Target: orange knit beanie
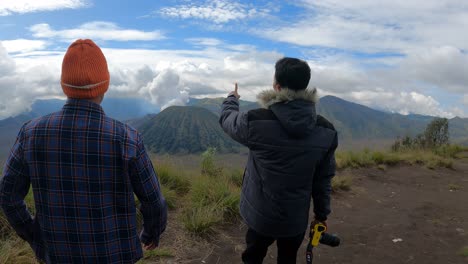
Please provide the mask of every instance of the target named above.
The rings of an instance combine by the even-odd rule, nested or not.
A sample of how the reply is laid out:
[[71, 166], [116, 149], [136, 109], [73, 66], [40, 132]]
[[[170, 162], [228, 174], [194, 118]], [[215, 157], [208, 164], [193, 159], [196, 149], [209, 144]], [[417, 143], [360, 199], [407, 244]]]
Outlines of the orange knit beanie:
[[86, 39], [85, 40], [79, 39], [70, 45], [64, 57], [62, 65], [61, 84], [63, 90], [66, 95], [71, 98], [76, 98], [85, 99], [94, 98], [104, 94], [107, 90], [109, 86], [110, 78], [106, 60], [101, 50], [92, 40]]

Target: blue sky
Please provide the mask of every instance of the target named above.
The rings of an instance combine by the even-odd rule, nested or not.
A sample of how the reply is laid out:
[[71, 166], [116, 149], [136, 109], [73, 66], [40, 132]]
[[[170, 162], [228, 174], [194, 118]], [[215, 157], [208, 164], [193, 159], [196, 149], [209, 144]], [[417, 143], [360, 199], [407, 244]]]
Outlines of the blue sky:
[[69, 44], [77, 38], [91, 38], [100, 45], [108, 60], [111, 74], [111, 86], [107, 96], [142, 98], [159, 107], [185, 104], [189, 97], [221, 96], [229, 92], [234, 82], [238, 82], [244, 99], [253, 100], [259, 91], [271, 88], [274, 62], [284, 56], [298, 57], [307, 60], [312, 70], [311, 87], [317, 87], [321, 95], [335, 95], [351, 101], [392, 112], [468, 117], [468, 36], [463, 34], [468, 26], [468, 3], [454, 0], [375, 1], [367, 0], [344, 1], [334, 0], [261, 1], [188, 0], [146, 1], [72, 0], [18, 0], [0, 2], [0, 119], [26, 111], [36, 99], [63, 98], [59, 83], [61, 60]]

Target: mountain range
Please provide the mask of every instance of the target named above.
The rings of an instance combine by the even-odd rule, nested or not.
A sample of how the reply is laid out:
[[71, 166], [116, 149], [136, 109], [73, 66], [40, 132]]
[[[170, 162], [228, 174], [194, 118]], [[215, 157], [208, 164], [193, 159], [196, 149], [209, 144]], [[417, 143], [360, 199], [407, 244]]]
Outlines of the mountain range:
[[[339, 133], [340, 141], [346, 143], [350, 143], [353, 141], [383, 141], [394, 140], [398, 137], [409, 136], [413, 136], [424, 131], [425, 127], [436, 117], [431, 116], [410, 114], [411, 115], [404, 115], [386, 112], [374, 109], [333, 96], [323, 96], [317, 104], [317, 113], [325, 117], [332, 122]], [[449, 126], [451, 139], [456, 143], [468, 145], [468, 118], [455, 117], [449, 120]], [[187, 106], [198, 106], [208, 109], [219, 116], [222, 98], [204, 98], [202, 99], [191, 99]], [[258, 103], [240, 100], [240, 107], [241, 111], [246, 111], [260, 107]]]
[[[170, 107], [158, 114], [158, 108], [141, 99], [118, 99], [106, 98], [103, 103], [103, 107], [108, 116], [127, 122], [138, 129], [144, 136], [146, 144], [151, 151], [163, 153], [196, 153], [202, 151], [209, 146], [217, 147], [221, 152], [238, 152], [239, 145], [224, 134], [219, 126], [217, 118], [223, 98], [205, 98], [199, 99], [191, 98], [187, 105], [182, 107]], [[377, 147], [382, 144], [392, 142], [395, 138], [408, 135], [412, 136], [422, 132], [426, 126], [434, 117], [421, 115], [404, 115], [380, 111], [332, 96], [326, 96], [321, 98], [317, 106], [317, 112], [331, 121], [339, 131], [340, 146], [367, 147]], [[31, 111], [9, 118], [0, 121], [0, 160], [5, 157], [22, 123], [32, 118], [46, 114], [60, 109], [64, 101], [55, 99], [38, 101], [33, 105]], [[468, 145], [468, 118], [455, 117], [449, 120], [449, 132], [453, 142]], [[241, 100], [240, 106], [242, 111], [258, 108], [258, 103]]]

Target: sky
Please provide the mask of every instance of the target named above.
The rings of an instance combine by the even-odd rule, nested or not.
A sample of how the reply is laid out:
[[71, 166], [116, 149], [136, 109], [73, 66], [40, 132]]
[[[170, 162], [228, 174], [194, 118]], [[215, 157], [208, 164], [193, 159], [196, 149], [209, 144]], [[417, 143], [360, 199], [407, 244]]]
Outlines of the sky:
[[259, 91], [272, 88], [275, 61], [283, 57], [298, 57], [308, 62], [312, 73], [310, 88], [317, 88], [320, 96], [331, 95], [386, 111], [404, 114], [419, 114], [448, 117], [468, 117], [468, 1], [454, 0], [352, 0], [282, 0], [258, 1], [194, 0], [141, 1], [81, 0], [9, 0], [0, 2], [0, 119], [28, 111], [34, 101], [39, 99], [64, 98], [60, 85], [61, 62], [68, 46], [78, 38], [90, 38], [100, 46], [107, 59], [111, 77], [111, 84], [106, 97], [141, 98], [163, 109], [171, 105], [184, 105], [190, 97], [221, 97], [231, 91], [235, 82], [239, 82], [239, 92], [243, 100], [255, 101]]

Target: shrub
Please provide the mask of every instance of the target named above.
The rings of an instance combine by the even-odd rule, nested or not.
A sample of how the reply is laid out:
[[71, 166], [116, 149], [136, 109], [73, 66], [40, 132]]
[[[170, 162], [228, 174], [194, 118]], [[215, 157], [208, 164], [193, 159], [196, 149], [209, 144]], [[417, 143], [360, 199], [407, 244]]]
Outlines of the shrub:
[[425, 161], [426, 166], [430, 169], [434, 169], [439, 167], [452, 169], [453, 167], [453, 161], [448, 159], [442, 158], [431, 158], [433, 159], [429, 159], [426, 163]]
[[204, 235], [212, 232], [215, 225], [223, 221], [223, 212], [219, 211], [215, 206], [204, 206], [200, 207], [195, 207], [187, 208], [184, 212], [182, 218], [183, 223], [186, 230], [193, 234], [200, 235]]
[[238, 216], [238, 209], [240, 198], [240, 192], [239, 188], [232, 185], [227, 178], [221, 177], [214, 179], [211, 177], [201, 176], [193, 185], [190, 193], [192, 206], [194, 207], [213, 206], [219, 211], [231, 216]]
[[385, 152], [381, 152], [375, 151], [377, 152], [372, 152], [371, 157], [371, 158], [375, 164], [380, 165], [395, 165], [402, 161], [402, 158], [396, 154], [394, 153]]
[[336, 193], [336, 192], [343, 191], [348, 191], [351, 189], [352, 179], [350, 176], [346, 175], [344, 176], [335, 176], [332, 180], [332, 191]]
[[218, 176], [222, 174], [222, 168], [216, 166], [215, 164], [216, 148], [212, 148], [210, 147], [202, 154], [201, 171], [202, 175], [206, 175], [214, 177], [214, 176]]
[[353, 168], [364, 167], [370, 166], [374, 164], [372, 160], [366, 151], [361, 152], [357, 152], [348, 151], [344, 152], [337, 152], [336, 157], [337, 167], [341, 169], [341, 168], [345, 168], [349, 167]]
[[384, 152], [371, 151], [367, 149], [364, 150], [360, 152], [346, 151], [348, 152], [339, 152], [336, 154], [337, 166], [340, 169], [349, 167], [353, 168], [368, 167], [381, 164], [394, 165], [402, 160], [396, 155]]
[[337, 168], [341, 169], [348, 168], [356, 168], [376, 166], [379, 168], [380, 165], [394, 165], [401, 163], [425, 165], [429, 168], [433, 169], [438, 167], [453, 168], [453, 161], [451, 158], [455, 156], [459, 153], [465, 150], [463, 147], [447, 145], [436, 148], [434, 150], [422, 149], [412, 149], [402, 148], [398, 151], [384, 152], [386, 151], [372, 151], [366, 150], [359, 152], [355, 152], [349, 151], [336, 153]]
[[444, 145], [433, 149], [433, 152], [437, 155], [448, 158], [457, 158], [457, 154], [461, 153], [461, 152], [465, 151], [465, 148], [462, 147], [457, 145]]
[[180, 174], [175, 171], [172, 167], [166, 164], [160, 164], [156, 166], [156, 170], [159, 180], [161, 184], [162, 185], [170, 189], [175, 191], [179, 194], [186, 194], [190, 189], [190, 181], [186, 178]]
[[424, 132], [424, 133], [417, 135], [414, 139], [408, 136], [407, 136], [402, 139], [398, 138], [391, 147], [392, 151], [399, 151], [411, 149], [432, 149], [447, 145], [449, 144], [449, 124], [448, 119], [444, 118], [435, 118], [428, 124]]
[[428, 124], [424, 133], [425, 145], [426, 148], [432, 148], [441, 146], [446, 145], [449, 143], [449, 122], [447, 118], [435, 118], [435, 119], [431, 121], [432, 122]]

